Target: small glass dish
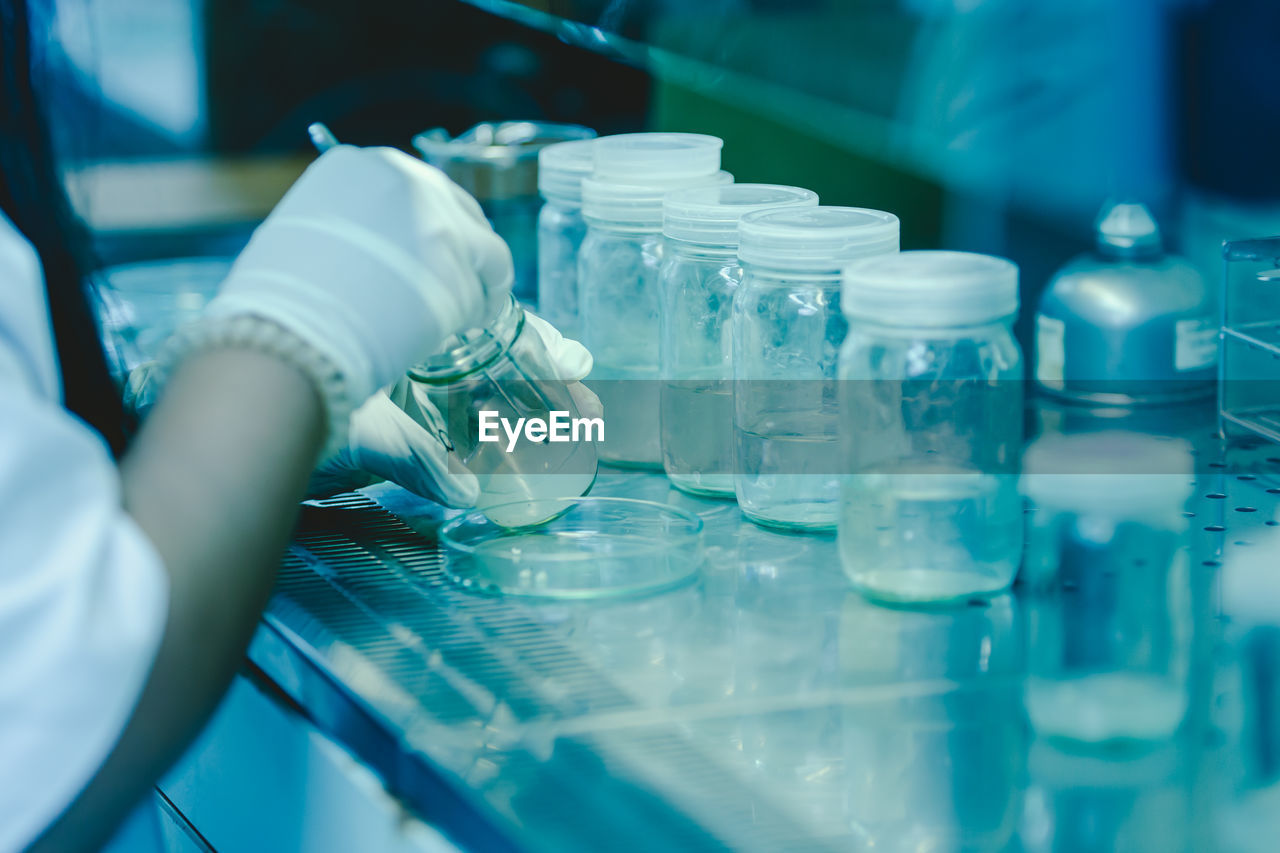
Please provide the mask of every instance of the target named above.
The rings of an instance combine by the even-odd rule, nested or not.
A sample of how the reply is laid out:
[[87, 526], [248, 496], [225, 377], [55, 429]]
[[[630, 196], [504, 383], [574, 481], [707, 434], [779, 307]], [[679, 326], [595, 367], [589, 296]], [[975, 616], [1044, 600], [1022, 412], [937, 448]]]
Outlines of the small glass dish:
[[[613, 497], [583, 497], [523, 501], [519, 512], [535, 517], [555, 516], [544, 523], [520, 527], [502, 526], [477, 510], [451, 520], [439, 529], [439, 539], [446, 552], [446, 573], [465, 588], [488, 593], [562, 599], [581, 599], [641, 594], [675, 586], [695, 576], [702, 562], [702, 521], [692, 513], [658, 502]], [[515, 513], [509, 513], [486, 511], [501, 517]]]

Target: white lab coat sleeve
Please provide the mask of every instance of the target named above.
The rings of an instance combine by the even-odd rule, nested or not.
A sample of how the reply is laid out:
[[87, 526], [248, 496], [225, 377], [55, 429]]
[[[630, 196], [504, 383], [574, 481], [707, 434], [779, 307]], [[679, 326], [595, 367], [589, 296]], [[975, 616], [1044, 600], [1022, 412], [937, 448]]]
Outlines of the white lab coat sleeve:
[[117, 740], [136, 703], [150, 669], [163, 632], [167, 611], [167, 574], [150, 542], [122, 508], [118, 473], [103, 443], [84, 425], [56, 405], [18, 390], [0, 378], [0, 797], [0, 851], [22, 850], [66, 808], [99, 768]]
[[62, 409], [42, 276], [32, 249], [0, 214], [0, 853], [24, 849], [69, 805], [103, 763], [129, 719], [150, 670], [164, 630], [168, 606], [168, 577], [154, 547], [123, 509], [119, 474], [104, 443], [89, 427]]

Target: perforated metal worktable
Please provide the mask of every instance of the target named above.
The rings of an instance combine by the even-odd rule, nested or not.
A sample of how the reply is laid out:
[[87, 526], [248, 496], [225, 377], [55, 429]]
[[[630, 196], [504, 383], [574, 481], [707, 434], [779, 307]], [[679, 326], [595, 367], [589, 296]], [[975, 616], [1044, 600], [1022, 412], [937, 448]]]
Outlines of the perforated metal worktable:
[[1036, 849], [1047, 833], [1060, 839], [1074, 813], [1096, 833], [1111, 830], [1151, 841], [1184, 839], [1192, 847], [1214, 830], [1224, 753], [1241, 748], [1214, 723], [1213, 663], [1220, 633], [1210, 594], [1222, 563], [1273, 527], [1280, 490], [1280, 447], [1260, 446], [1223, 455], [1217, 443], [1202, 440], [1193, 524], [1197, 635], [1190, 715], [1176, 743], [1139, 756], [1074, 756], [1030, 736], [1020, 702], [1025, 662], [1018, 595], [935, 612], [874, 608], [848, 589], [831, 537], [773, 534], [745, 522], [732, 502], [698, 500], [673, 491], [662, 476], [602, 470], [594, 494], [637, 496], [676, 504], [700, 513], [706, 524], [707, 562], [697, 582], [653, 597], [615, 601], [548, 603], [472, 594], [449, 583], [433, 538], [440, 511], [389, 486], [307, 507], [250, 660], [318, 725], [353, 750], [406, 804], [466, 848], [553, 851], [645, 850]]

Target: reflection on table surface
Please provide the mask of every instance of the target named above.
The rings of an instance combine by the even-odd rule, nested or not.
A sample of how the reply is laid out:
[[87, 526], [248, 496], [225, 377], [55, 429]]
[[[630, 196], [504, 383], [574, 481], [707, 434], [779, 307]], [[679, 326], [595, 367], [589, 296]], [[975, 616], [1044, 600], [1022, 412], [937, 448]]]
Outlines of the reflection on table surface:
[[[1040, 600], [1020, 584], [1008, 595], [935, 609], [893, 609], [866, 602], [851, 589], [840, 564], [834, 536], [780, 534], [747, 523], [733, 502], [694, 498], [674, 490], [661, 475], [603, 469], [592, 494], [649, 499], [691, 510], [705, 521], [706, 562], [695, 584], [645, 598], [570, 603], [498, 600], [502, 607], [536, 622], [614, 690], [580, 701], [548, 705], [535, 715], [490, 715], [463, 775], [481, 788], [504, 785], [502, 752], [518, 748], [548, 761], [572, 748], [609, 756], [609, 774], [625, 773], [636, 789], [663, 798], [732, 846], [758, 849], [995, 850], [1136, 850], [1265, 849], [1280, 818], [1267, 808], [1279, 770], [1272, 670], [1280, 658], [1280, 642], [1260, 629], [1247, 634], [1218, 615], [1211, 591], [1220, 565], [1233, 552], [1255, 547], [1274, 515], [1280, 466], [1261, 459], [1258, 475], [1207, 466], [1199, 475], [1177, 582], [1187, 587], [1159, 642], [1177, 642], [1186, 661], [1177, 696], [1132, 692], [1117, 703], [1128, 719], [1171, 718], [1176, 722], [1147, 736], [1088, 737], [1099, 729], [1087, 720], [1063, 736], [1051, 727], [1033, 725], [1026, 708], [1032, 685], [1058, 703], [1058, 719], [1091, 712], [1086, 702], [1073, 712], [1071, 691], [1044, 693], [1044, 678], [1030, 679], [1037, 642], [1050, 642], [1052, 660], [1095, 660], [1107, 650], [1147, 642], [1139, 630], [1130, 644], [1101, 642], [1098, 632], [1134, 631], [1126, 609], [1151, 609], [1149, 595], [1128, 603], [1112, 591], [1057, 615], [1063, 599]], [[421, 515], [404, 495], [388, 489], [373, 494], [382, 504], [425, 533], [438, 524], [438, 510]], [[574, 695], [575, 685], [543, 672], [546, 695]], [[717, 770], [715, 785], [699, 781], [707, 765]], [[1109, 662], [1123, 683], [1125, 660]], [[1233, 513], [1235, 503], [1252, 505], [1257, 512]], [[522, 637], [511, 637], [511, 651], [520, 655]]]

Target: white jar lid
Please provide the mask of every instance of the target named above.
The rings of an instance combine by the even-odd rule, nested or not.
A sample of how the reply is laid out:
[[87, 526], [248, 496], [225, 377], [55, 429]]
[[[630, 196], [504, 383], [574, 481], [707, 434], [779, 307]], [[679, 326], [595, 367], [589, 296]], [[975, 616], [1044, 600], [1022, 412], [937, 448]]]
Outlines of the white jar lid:
[[780, 208], [815, 207], [819, 203], [817, 194], [809, 190], [789, 186], [762, 184], [731, 184], [669, 191], [663, 200], [663, 233], [669, 238], [697, 244], [736, 248], [738, 241], [738, 224], [743, 215], [757, 211]]
[[911, 251], [858, 261], [845, 268], [841, 302], [843, 313], [849, 318], [902, 326], [960, 326], [988, 322], [1016, 314], [1019, 306], [1017, 265], [1005, 259], [989, 255], [948, 251]]
[[594, 166], [594, 138], [559, 143], [542, 148], [538, 154], [538, 189], [544, 197], [553, 197], [576, 201], [581, 199], [581, 181], [592, 173]]
[[759, 211], [743, 215], [739, 225], [739, 259], [745, 263], [778, 270], [803, 271], [839, 270], [854, 259], [898, 251], [899, 242], [899, 220], [895, 215], [882, 211], [850, 207], [819, 206], [807, 208]]
[[642, 184], [619, 183], [594, 176], [582, 180], [582, 210], [584, 218], [597, 222], [615, 223], [627, 226], [651, 229], [657, 231], [661, 230], [664, 198], [669, 191], [696, 187], [731, 184], [733, 180], [732, 174], [722, 171], [701, 176], [669, 178]]
[[1039, 507], [1083, 512], [1102, 511], [1125, 516], [1141, 515], [1150, 511], [1175, 509], [1185, 503], [1192, 491], [1193, 464], [1189, 445], [1183, 440], [1119, 431], [1100, 431], [1065, 435], [1051, 435], [1040, 438], [1027, 449], [1023, 459], [1022, 492]]
[[720, 168], [720, 160], [723, 141], [715, 136], [686, 133], [634, 133], [600, 137], [594, 149], [594, 177], [626, 184], [642, 184], [677, 181], [682, 178], [715, 174]]

